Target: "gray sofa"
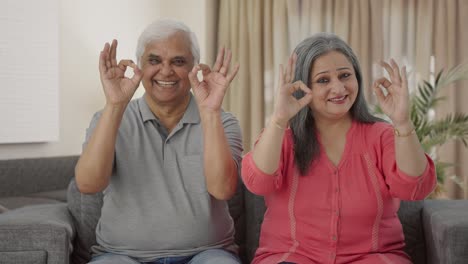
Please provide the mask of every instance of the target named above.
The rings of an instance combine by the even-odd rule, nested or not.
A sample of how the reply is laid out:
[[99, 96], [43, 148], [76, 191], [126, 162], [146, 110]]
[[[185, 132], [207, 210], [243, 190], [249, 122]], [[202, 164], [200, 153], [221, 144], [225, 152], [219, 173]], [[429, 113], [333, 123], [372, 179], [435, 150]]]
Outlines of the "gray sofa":
[[[85, 263], [89, 258], [89, 249], [95, 242], [94, 229], [100, 214], [100, 208], [102, 204], [102, 194], [84, 195], [78, 192], [73, 180], [73, 169], [78, 157], [65, 157], [7, 160], [0, 161], [0, 204], [9, 210], [0, 214], [0, 264], [17, 263], [25, 264], [34, 263]], [[457, 264], [468, 263], [468, 201], [426, 200], [417, 202], [402, 202], [399, 215], [403, 225], [407, 244], [406, 251], [412, 257], [415, 264], [429, 263], [434, 264]], [[249, 263], [258, 245], [258, 236], [265, 209], [263, 199], [250, 193], [241, 185], [236, 195], [230, 202], [230, 210], [236, 225], [236, 240], [240, 247], [240, 254], [245, 264]]]

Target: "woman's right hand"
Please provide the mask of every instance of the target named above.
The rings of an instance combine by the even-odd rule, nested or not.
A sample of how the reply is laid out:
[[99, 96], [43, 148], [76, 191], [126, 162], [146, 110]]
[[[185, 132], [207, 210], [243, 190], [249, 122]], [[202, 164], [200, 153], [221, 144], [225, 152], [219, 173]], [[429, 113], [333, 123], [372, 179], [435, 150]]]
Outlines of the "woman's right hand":
[[[142, 78], [142, 72], [132, 60], [122, 60], [117, 64], [116, 56], [117, 44], [117, 40], [113, 40], [111, 45], [108, 43], [105, 44], [104, 49], [100, 52], [99, 65], [100, 77], [106, 98], [107, 105], [118, 106], [126, 106], [133, 96]], [[133, 68], [134, 74], [131, 78], [125, 77], [125, 72], [128, 66], [129, 67]]]
[[[294, 78], [296, 61], [297, 61], [297, 56], [294, 52], [289, 58], [288, 63], [284, 72], [282, 64], [279, 67], [279, 81], [277, 95], [275, 101], [274, 112], [272, 118], [274, 122], [283, 127], [287, 127], [289, 120], [295, 115], [304, 107], [308, 105], [312, 99], [312, 94], [310, 89], [301, 81], [292, 82]], [[298, 90], [302, 90], [305, 94], [302, 98], [296, 99], [293, 95], [293, 93]]]

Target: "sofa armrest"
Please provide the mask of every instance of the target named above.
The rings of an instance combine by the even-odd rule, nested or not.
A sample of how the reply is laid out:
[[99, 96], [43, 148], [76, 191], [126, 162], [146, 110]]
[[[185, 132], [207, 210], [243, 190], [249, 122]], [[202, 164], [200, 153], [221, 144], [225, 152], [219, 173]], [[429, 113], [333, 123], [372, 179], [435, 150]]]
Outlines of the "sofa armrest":
[[427, 253], [428, 257], [428, 263], [433, 264], [446, 263], [457, 264], [468, 263], [468, 200], [425, 200], [423, 210], [423, 223], [426, 240]]
[[[49, 264], [56, 263], [69, 263], [69, 257], [72, 250], [72, 243], [74, 235], [74, 230], [71, 217], [65, 203], [59, 204], [50, 204], [25, 207], [9, 211], [0, 215], [0, 263], [24, 263], [27, 261], [35, 261], [26, 263], [45, 263]], [[46, 258], [45, 262], [37, 262], [37, 257]]]

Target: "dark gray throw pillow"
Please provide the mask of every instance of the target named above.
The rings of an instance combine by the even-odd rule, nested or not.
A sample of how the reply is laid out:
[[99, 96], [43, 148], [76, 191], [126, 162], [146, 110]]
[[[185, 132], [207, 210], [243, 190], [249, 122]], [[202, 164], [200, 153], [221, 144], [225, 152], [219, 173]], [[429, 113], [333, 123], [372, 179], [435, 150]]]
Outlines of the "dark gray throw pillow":
[[6, 212], [8, 209], [5, 207], [1, 205], [0, 206], [0, 213]]
[[71, 257], [72, 259], [72, 263], [87, 263], [91, 257], [91, 247], [96, 244], [96, 238], [95, 229], [101, 214], [102, 201], [103, 197], [102, 193], [90, 195], [80, 193], [77, 187], [74, 178], [69, 184], [67, 196], [68, 204], [68, 208], [73, 219], [76, 230], [76, 235], [74, 243], [75, 247]]

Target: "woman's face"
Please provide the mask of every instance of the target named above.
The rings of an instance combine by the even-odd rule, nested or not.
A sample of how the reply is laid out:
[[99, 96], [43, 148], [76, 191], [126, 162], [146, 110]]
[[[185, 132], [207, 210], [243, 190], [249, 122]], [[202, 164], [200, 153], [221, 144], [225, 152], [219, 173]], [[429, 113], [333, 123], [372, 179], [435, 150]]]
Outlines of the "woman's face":
[[314, 61], [310, 75], [310, 81], [309, 86], [312, 91], [313, 99], [308, 106], [313, 110], [314, 118], [319, 119], [338, 119], [350, 116], [349, 110], [350, 110], [357, 97], [359, 87], [356, 75], [353, 67], [349, 60], [341, 53], [337, 51], [331, 51], [321, 56]]

